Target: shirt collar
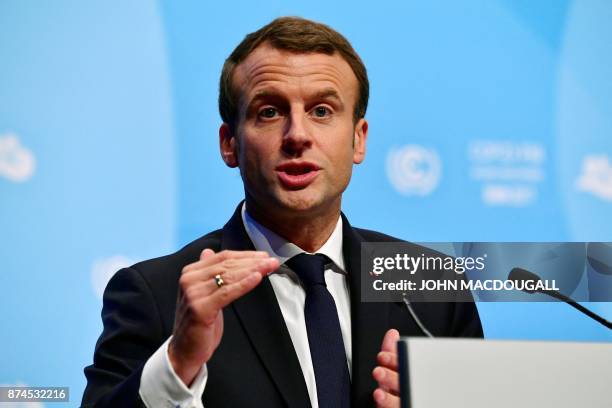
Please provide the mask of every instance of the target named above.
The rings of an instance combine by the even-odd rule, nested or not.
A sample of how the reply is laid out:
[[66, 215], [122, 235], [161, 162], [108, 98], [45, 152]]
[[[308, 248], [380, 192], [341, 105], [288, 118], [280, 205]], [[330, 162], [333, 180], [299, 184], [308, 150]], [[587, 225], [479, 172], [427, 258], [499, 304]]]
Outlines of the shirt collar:
[[[251, 217], [246, 210], [246, 206], [243, 202], [241, 210], [242, 220], [246, 231], [256, 250], [260, 251], [264, 251], [278, 259], [281, 264], [283, 264], [295, 255], [306, 252], [296, 245], [292, 243], [260, 224]], [[337, 267], [343, 272], [345, 272], [345, 265], [342, 253], [342, 243], [343, 237], [342, 230], [342, 217], [338, 217], [337, 223], [330, 237], [316, 253], [325, 255], [330, 258]]]

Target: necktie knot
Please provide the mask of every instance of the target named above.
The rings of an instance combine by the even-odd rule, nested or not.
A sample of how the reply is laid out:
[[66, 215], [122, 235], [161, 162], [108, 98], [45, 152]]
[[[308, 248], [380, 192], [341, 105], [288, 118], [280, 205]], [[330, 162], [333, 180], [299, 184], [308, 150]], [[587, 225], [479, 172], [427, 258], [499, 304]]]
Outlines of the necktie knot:
[[301, 253], [293, 257], [286, 262], [286, 265], [290, 267], [293, 271], [297, 273], [299, 277], [306, 289], [316, 285], [321, 285], [326, 286], [324, 275], [325, 266], [328, 261], [327, 255], [319, 254], [315, 254], [313, 255], [305, 253]]

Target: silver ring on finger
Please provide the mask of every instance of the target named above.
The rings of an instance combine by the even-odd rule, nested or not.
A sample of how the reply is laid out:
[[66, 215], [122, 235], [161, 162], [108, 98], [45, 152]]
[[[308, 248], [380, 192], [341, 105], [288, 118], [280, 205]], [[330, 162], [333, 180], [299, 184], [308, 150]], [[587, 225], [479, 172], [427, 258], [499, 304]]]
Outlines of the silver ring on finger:
[[221, 288], [225, 283], [221, 275], [220, 274], [216, 274], [218, 275], [215, 275], [213, 279], [214, 279], [215, 283], [219, 289], [220, 288]]

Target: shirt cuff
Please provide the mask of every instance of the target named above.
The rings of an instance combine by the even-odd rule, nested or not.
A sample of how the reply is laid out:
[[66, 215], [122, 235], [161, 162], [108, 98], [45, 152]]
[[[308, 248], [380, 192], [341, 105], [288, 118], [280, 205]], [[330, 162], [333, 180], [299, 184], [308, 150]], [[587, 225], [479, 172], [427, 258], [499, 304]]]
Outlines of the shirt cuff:
[[139, 394], [146, 407], [150, 408], [157, 407], [203, 408], [202, 397], [208, 376], [206, 364], [204, 364], [192, 383], [191, 387], [187, 387], [176, 374], [169, 359], [168, 352], [168, 345], [172, 337], [171, 335], [161, 347], [148, 359], [143, 368], [139, 390]]

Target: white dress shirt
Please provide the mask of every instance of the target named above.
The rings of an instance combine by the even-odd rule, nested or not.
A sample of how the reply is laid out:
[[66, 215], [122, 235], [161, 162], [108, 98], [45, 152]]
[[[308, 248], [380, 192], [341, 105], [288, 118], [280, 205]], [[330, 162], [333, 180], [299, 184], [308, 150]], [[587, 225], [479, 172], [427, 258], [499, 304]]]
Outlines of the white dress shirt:
[[[304, 315], [305, 293], [296, 274], [282, 264], [297, 254], [306, 252], [255, 221], [247, 212], [244, 203], [241, 212], [244, 227], [256, 250], [264, 251], [279, 260], [281, 267], [269, 276], [270, 280], [293, 344], [304, 377], [312, 408], [318, 408], [316, 382], [309, 347]], [[168, 357], [167, 349], [170, 337], [149, 359], [145, 364], [141, 378], [139, 393], [146, 407], [163, 407], [204, 408], [201, 399], [208, 375], [205, 363], [189, 388], [185, 386], [174, 371]], [[344, 259], [342, 252], [342, 219], [340, 216], [330, 237], [316, 253], [326, 255], [334, 263], [326, 265], [325, 276], [327, 287], [336, 304], [350, 374], [352, 365], [350, 299]]]

